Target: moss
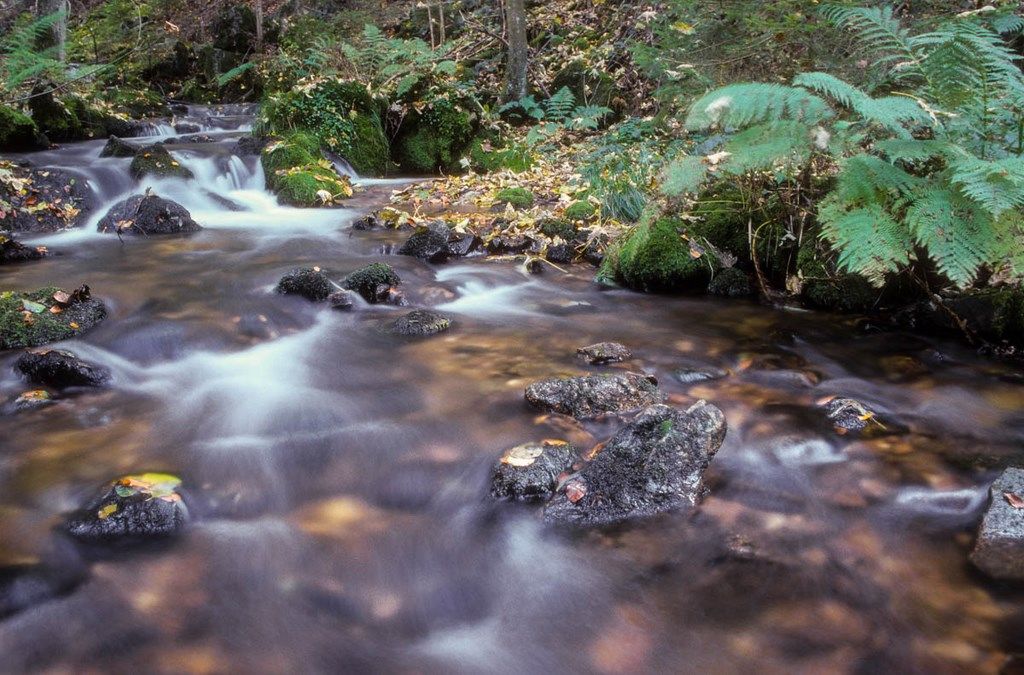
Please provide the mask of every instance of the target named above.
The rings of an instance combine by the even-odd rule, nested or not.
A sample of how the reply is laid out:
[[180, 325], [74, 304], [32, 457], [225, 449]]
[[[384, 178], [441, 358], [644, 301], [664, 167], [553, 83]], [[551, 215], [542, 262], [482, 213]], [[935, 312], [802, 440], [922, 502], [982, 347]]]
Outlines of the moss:
[[598, 280], [613, 280], [633, 289], [649, 292], [663, 292], [705, 290], [718, 263], [713, 257], [706, 253], [697, 258], [693, 257], [689, 244], [680, 236], [683, 226], [682, 222], [667, 217], [654, 222], [639, 225], [609, 251], [598, 274]]
[[497, 204], [509, 204], [516, 208], [524, 209], [532, 206], [534, 202], [534, 194], [525, 188], [517, 187], [501, 189], [496, 195], [495, 200]]
[[47, 139], [40, 132], [32, 119], [19, 111], [9, 107], [0, 105], [0, 150], [17, 152], [44, 148], [48, 146]]
[[785, 209], [776, 195], [770, 195], [762, 201], [753, 203], [738, 189], [730, 185], [718, 185], [702, 195], [690, 213], [698, 219], [687, 224], [688, 233], [697, 240], [706, 240], [718, 249], [735, 255], [743, 266], [752, 266], [750, 239], [751, 225], [757, 233], [757, 255], [762, 269], [774, 281], [784, 283], [788, 272], [789, 250], [785, 237]]
[[808, 279], [824, 277], [828, 275], [828, 270], [826, 266], [824, 256], [819, 250], [818, 241], [811, 237], [806, 237], [798, 249], [797, 258], [797, 269], [799, 273], [803, 278]]
[[[45, 287], [38, 290], [24, 293], [8, 292], [0, 293], [0, 350], [31, 347], [69, 339], [87, 330], [103, 319], [105, 312], [101, 303], [90, 301], [72, 305], [60, 313], [54, 314], [46, 310], [56, 304], [52, 295], [62, 290], [57, 287]], [[38, 313], [25, 313], [25, 300], [43, 305], [46, 309]]]
[[734, 298], [748, 297], [753, 293], [748, 275], [741, 270], [731, 267], [722, 270], [717, 273], [709, 284], [708, 292], [713, 295]]
[[377, 288], [381, 286], [393, 287], [401, 284], [401, 279], [391, 266], [385, 263], [375, 262], [351, 273], [342, 282], [343, 288], [357, 292], [367, 301], [373, 303], [377, 301]]
[[591, 202], [579, 200], [574, 202], [567, 207], [564, 212], [564, 216], [570, 220], [581, 221], [585, 221], [594, 217], [597, 213], [597, 209]]
[[274, 186], [277, 171], [290, 169], [303, 166], [315, 165], [320, 157], [319, 143], [312, 135], [302, 132], [294, 132], [281, 141], [268, 145], [263, 151], [261, 160], [267, 179], [268, 185]]
[[149, 175], [160, 177], [178, 177], [188, 179], [195, 177], [189, 168], [180, 165], [162, 145], [154, 144], [139, 149], [131, 163], [129, 170], [132, 176], [137, 180]]
[[540, 222], [538, 228], [541, 233], [548, 237], [552, 238], [559, 237], [566, 241], [571, 241], [577, 236], [577, 229], [573, 223], [565, 220], [557, 219], [546, 219]]
[[403, 171], [415, 174], [432, 174], [436, 172], [456, 172], [461, 170], [460, 160], [473, 139], [474, 131], [473, 118], [449, 98], [436, 98], [424, 113], [407, 118], [392, 148], [392, 157]]
[[311, 207], [320, 206], [325, 203], [318, 194], [322, 191], [327, 191], [333, 197], [346, 197], [351, 195], [351, 188], [347, 181], [331, 170], [313, 165], [301, 167], [276, 176], [274, 183], [277, 196], [281, 203], [298, 207]]
[[46, 83], [42, 83], [32, 90], [35, 95], [29, 101], [32, 118], [38, 128], [51, 140], [58, 142], [78, 140], [85, 137], [81, 122], [75, 113], [61, 101], [48, 92], [52, 85]]
[[509, 147], [502, 147], [499, 141], [482, 138], [475, 138], [470, 145], [469, 154], [470, 165], [476, 172], [489, 173], [506, 169], [518, 173], [523, 172], [531, 168], [533, 164], [533, 156], [527, 148], [516, 145]]
[[388, 143], [379, 114], [373, 112], [356, 114], [352, 119], [352, 134], [348, 149], [344, 154], [345, 158], [359, 174], [379, 176], [387, 173], [389, 166], [389, 148]]
[[865, 312], [871, 309], [875, 304], [879, 296], [879, 291], [870, 284], [864, 277], [854, 274], [846, 274], [830, 279], [811, 279], [806, 282], [803, 289], [803, 297], [807, 305], [817, 309], [854, 313]]

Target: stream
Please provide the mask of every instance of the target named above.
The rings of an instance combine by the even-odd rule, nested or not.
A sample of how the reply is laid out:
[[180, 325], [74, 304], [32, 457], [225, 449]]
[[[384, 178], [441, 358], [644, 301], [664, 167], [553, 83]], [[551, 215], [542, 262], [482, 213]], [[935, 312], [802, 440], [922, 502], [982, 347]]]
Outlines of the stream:
[[[1008, 654], [1024, 652], [1024, 592], [983, 578], [966, 559], [992, 482], [1002, 466], [1024, 461], [1024, 374], [1016, 364], [984, 359], [951, 340], [877, 330], [861, 319], [773, 309], [741, 301], [644, 295], [596, 286], [587, 264], [528, 276], [518, 263], [475, 257], [437, 266], [393, 253], [409, 232], [353, 231], [352, 220], [381, 206], [408, 181], [356, 180], [362, 191], [340, 209], [283, 208], [266, 189], [258, 157], [234, 155], [235, 142], [250, 129], [252, 110], [191, 106], [185, 119], [217, 142], [171, 144], [169, 150], [197, 178], [132, 181], [126, 159], [98, 157], [105, 141], [84, 142], [26, 156], [37, 165], [60, 167], [87, 179], [100, 203], [83, 229], [26, 240], [56, 253], [40, 262], [0, 268], [0, 289], [88, 286], [108, 307], [108, 318], [88, 335], [60, 345], [113, 371], [112, 387], [71, 396], [40, 410], [0, 417], [0, 566], [68, 555], [52, 529], [107, 481], [124, 473], [167, 470], [184, 478], [193, 522], [174, 542], [95, 556], [86, 580], [70, 592], [0, 621], [0, 672], [309, 673], [759, 672], [763, 673], [998, 672]], [[488, 496], [490, 468], [505, 449], [527, 441], [561, 437], [587, 449], [608, 438], [621, 424], [612, 419], [578, 422], [528, 409], [522, 390], [536, 379], [614, 368], [652, 373], [674, 406], [705, 399], [725, 410], [729, 433], [708, 474], [710, 492], [699, 509], [601, 530], [565, 532], [546, 529], [533, 507], [493, 502]], [[280, 276], [297, 265], [322, 266], [335, 279], [378, 259], [396, 268], [410, 307], [365, 306], [349, 313], [272, 292]], [[96, 223], [112, 204], [147, 187], [185, 206], [205, 229], [190, 237], [118, 237], [96, 233]], [[836, 434], [817, 402], [834, 395], [858, 399], [886, 424], [863, 436]], [[380, 325], [415, 306], [431, 306], [454, 318], [452, 331], [418, 341], [384, 334]], [[635, 358], [617, 366], [586, 366], [575, 349], [607, 339], [627, 344]], [[11, 368], [18, 353], [0, 353], [0, 399], [29, 389]], [[712, 367], [730, 371], [721, 379], [684, 384], [677, 370]], [[175, 135], [169, 124], [153, 127], [150, 141]]]

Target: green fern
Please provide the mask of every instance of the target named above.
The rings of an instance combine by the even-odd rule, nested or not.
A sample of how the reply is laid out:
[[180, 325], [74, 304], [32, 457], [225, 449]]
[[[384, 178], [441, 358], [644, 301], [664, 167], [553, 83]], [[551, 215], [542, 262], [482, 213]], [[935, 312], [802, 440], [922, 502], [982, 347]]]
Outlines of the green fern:
[[853, 207], [832, 195], [820, 204], [818, 214], [824, 237], [832, 242], [839, 252], [838, 262], [841, 267], [859, 272], [876, 284], [883, 283], [887, 275], [898, 271], [909, 263], [912, 243], [906, 227], [898, 221], [879, 203], [872, 203], [859, 207]]
[[44, 75], [51, 75], [62, 71], [63, 66], [57, 58], [57, 48], [38, 49], [37, 46], [52, 27], [64, 19], [65, 14], [62, 10], [38, 18], [22, 26], [16, 25], [0, 42], [0, 75], [4, 91], [11, 91]]
[[571, 115], [576, 106], [575, 97], [571, 90], [567, 87], [563, 87], [554, 94], [544, 103], [545, 119], [556, 122], [563, 122]]
[[825, 101], [801, 88], [775, 84], [755, 83], [747, 83], [727, 86], [708, 93], [692, 105], [685, 126], [691, 130], [702, 130], [715, 127], [724, 129], [739, 128], [761, 123], [788, 120], [798, 121], [808, 124], [816, 124], [834, 115]]

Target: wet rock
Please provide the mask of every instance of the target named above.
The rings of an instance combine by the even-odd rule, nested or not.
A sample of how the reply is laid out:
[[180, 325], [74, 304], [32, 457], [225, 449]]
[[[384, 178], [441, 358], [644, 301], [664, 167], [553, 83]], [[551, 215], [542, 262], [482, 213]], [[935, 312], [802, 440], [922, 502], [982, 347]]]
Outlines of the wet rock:
[[241, 156], [257, 156], [261, 154], [263, 149], [268, 144], [268, 139], [257, 138], [252, 136], [244, 136], [237, 141], [234, 147], [234, 154]]
[[500, 255], [519, 254], [528, 250], [532, 244], [532, 240], [524, 235], [514, 234], [502, 234], [492, 238], [486, 242], [486, 246], [487, 252], [493, 255]]
[[673, 372], [674, 377], [682, 384], [689, 384], [723, 378], [728, 375], [728, 371], [720, 368], [709, 367], [707, 368], [679, 368]]
[[593, 365], [601, 365], [611, 363], [622, 362], [632, 358], [632, 354], [628, 348], [621, 344], [616, 342], [601, 342], [577, 349], [577, 355], [584, 360]]
[[530, 404], [541, 409], [571, 416], [581, 420], [605, 413], [616, 413], [634, 410], [663, 400], [653, 377], [634, 373], [624, 374], [584, 376], [567, 378], [552, 378], [535, 383], [526, 388], [525, 397]]
[[554, 492], [561, 476], [571, 470], [578, 457], [577, 449], [565, 442], [543, 441], [523, 444], [507, 450], [495, 465], [492, 472], [490, 493], [494, 498], [529, 499], [546, 498]]
[[50, 393], [44, 390], [33, 390], [24, 392], [3, 405], [3, 414], [13, 414], [32, 410], [49, 406], [55, 402]]
[[441, 263], [451, 258], [464, 256], [474, 250], [479, 241], [474, 235], [454, 233], [444, 222], [435, 221], [419, 228], [398, 250], [399, 254], [414, 257], [434, 263]]
[[874, 413], [858, 401], [848, 398], [833, 398], [823, 404], [828, 418], [837, 429], [846, 432], [855, 432], [863, 430], [871, 421], [874, 417]]
[[289, 272], [282, 277], [276, 287], [278, 293], [289, 295], [299, 295], [311, 301], [317, 302], [325, 300], [337, 289], [324, 271], [318, 267], [312, 268], [297, 268]]
[[50, 350], [40, 353], [28, 352], [19, 357], [14, 366], [25, 378], [30, 383], [56, 389], [72, 387], [100, 387], [110, 382], [111, 374], [108, 368], [84, 361], [71, 352], [60, 350]]
[[575, 252], [572, 246], [568, 244], [563, 243], [561, 244], [551, 244], [547, 246], [545, 253], [545, 258], [549, 261], [558, 264], [568, 264], [573, 262], [575, 256]]
[[399, 318], [390, 324], [388, 331], [394, 334], [409, 336], [427, 336], [437, 334], [448, 330], [451, 326], [451, 319], [437, 312], [423, 309], [417, 309]]
[[654, 405], [644, 410], [629, 424], [608, 441], [589, 464], [565, 482], [545, 508], [544, 517], [549, 522], [576, 525], [601, 525], [695, 506], [704, 494], [703, 474], [724, 440], [726, 429], [725, 415], [717, 407], [701, 401], [685, 411], [662, 405]]
[[7, 617], [69, 593], [88, 577], [88, 567], [69, 542], [64, 542], [53, 555], [49, 555], [41, 562], [7, 565], [0, 568], [0, 620]]
[[197, 143], [201, 144], [214, 143], [219, 140], [207, 134], [192, 134], [190, 135], [179, 137], [179, 142], [184, 143]]
[[384, 226], [376, 214], [371, 213], [357, 219], [353, 222], [352, 227], [354, 230], [365, 231], [376, 229]]
[[121, 158], [134, 157], [139, 148], [135, 145], [124, 140], [117, 136], [111, 135], [101, 152], [99, 157], [117, 157]]
[[397, 306], [403, 306], [407, 304], [404, 293], [401, 289], [386, 284], [382, 284], [377, 287], [376, 292], [377, 304], [387, 304]]
[[201, 132], [201, 126], [195, 123], [183, 122], [175, 123], [173, 127], [176, 133], [181, 134], [195, 134]]
[[351, 273], [343, 280], [341, 285], [345, 289], [357, 292], [363, 299], [372, 304], [385, 303], [392, 299], [391, 289], [401, 284], [401, 279], [391, 266], [385, 263], [375, 262]]
[[[13, 183], [0, 182], [0, 199], [7, 201], [13, 207], [5, 210], [0, 222], [0, 230], [34, 233], [50, 233], [81, 226], [90, 214], [94, 206], [94, 196], [87, 182], [71, 173], [59, 169], [16, 166], [11, 169], [13, 176], [23, 182], [23, 190], [14, 189]], [[42, 204], [48, 208], [39, 208]]]
[[99, 222], [97, 228], [98, 232], [137, 236], [154, 235], [187, 234], [197, 232], [203, 228], [191, 216], [190, 212], [180, 204], [151, 194], [135, 195], [114, 205]]
[[752, 295], [752, 289], [749, 278], [746, 273], [736, 268], [727, 268], [718, 272], [711, 281], [708, 287], [709, 294], [725, 297], [734, 298], [748, 297]]
[[481, 245], [481, 240], [475, 235], [471, 233], [462, 234], [453, 232], [449, 238], [448, 247], [448, 252], [450, 257], [464, 257], [477, 250]]
[[102, 302], [92, 298], [88, 286], [84, 285], [72, 293], [68, 293], [56, 287], [46, 287], [29, 293], [0, 292], [0, 350], [34, 347], [75, 337], [84, 333], [102, 321], [106, 315], [106, 309]]
[[179, 491], [181, 480], [173, 475], [154, 473], [126, 476], [116, 480], [101, 494], [84, 508], [70, 516], [66, 524], [66, 531], [75, 538], [90, 541], [105, 541], [123, 539], [148, 539], [165, 537], [178, 533], [187, 523], [189, 514]]
[[1007, 580], [1024, 581], [1024, 468], [1008, 468], [990, 487], [990, 503], [981, 524], [975, 546], [969, 557], [974, 565], [993, 578]]
[[37, 247], [27, 246], [16, 241], [0, 235], [0, 265], [5, 264], [38, 260], [46, 256], [47, 252], [46, 247]]
[[330, 294], [327, 299], [332, 309], [340, 311], [349, 311], [355, 309], [359, 301], [359, 296], [355, 292], [348, 290], [339, 290]]
[[164, 146], [159, 144], [154, 144], [140, 148], [136, 153], [129, 168], [131, 176], [138, 181], [147, 176], [162, 177], [176, 177], [188, 179], [193, 178], [194, 174], [187, 168], [182, 166], [175, 160]]

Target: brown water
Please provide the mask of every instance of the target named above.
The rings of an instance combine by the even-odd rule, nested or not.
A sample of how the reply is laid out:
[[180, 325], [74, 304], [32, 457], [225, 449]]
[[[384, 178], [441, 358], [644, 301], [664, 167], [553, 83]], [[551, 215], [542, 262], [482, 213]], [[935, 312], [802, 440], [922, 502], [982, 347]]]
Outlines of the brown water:
[[[85, 231], [42, 240], [60, 254], [39, 263], [0, 269], [0, 288], [89, 285], [111, 310], [104, 325], [65, 347], [114, 369], [112, 389], [70, 397], [49, 408], [0, 419], [0, 565], [44, 559], [55, 546], [51, 528], [106, 481], [122, 473], [164, 469], [184, 476], [194, 521], [182, 538], [151, 550], [110, 551], [91, 565], [89, 579], [73, 592], [0, 621], [0, 671], [205, 673], [350, 672], [764, 672], [769, 673], [998, 672], [1009, 654], [1024, 652], [1024, 592], [987, 581], [968, 566], [967, 557], [989, 483], [1002, 464], [1024, 462], [1024, 378], [1015, 366], [981, 359], [950, 342], [873, 330], [853, 319], [775, 310], [740, 302], [646, 296], [594, 287], [589, 266], [528, 277], [511, 263], [475, 259], [439, 267], [388, 254], [403, 235], [359, 233], [348, 228], [359, 209], [308, 211], [280, 208], [264, 190], [254, 159], [232, 159], [232, 133], [220, 144], [176, 148], [179, 159], [198, 173], [197, 181], [157, 183], [156, 190], [186, 204], [206, 230], [188, 239], [118, 239]], [[698, 512], [577, 535], [546, 531], [531, 508], [492, 504], [486, 496], [489, 468], [504, 447], [557, 436], [589, 448], [615, 431], [615, 422], [578, 423], [530, 411], [521, 399], [524, 386], [538, 378], [588, 371], [574, 356], [576, 347], [600, 340], [621, 340], [637, 355], [626, 367], [653, 373], [676, 405], [704, 397], [726, 410], [730, 432], [710, 471], [711, 493]], [[382, 258], [397, 268], [411, 304], [439, 306], [456, 320], [448, 334], [416, 342], [385, 336], [377, 327], [402, 309], [374, 307], [344, 314], [271, 292], [276, 279], [296, 264], [319, 264], [337, 276]], [[136, 188], [125, 175], [127, 160], [96, 160], [101, 143], [85, 143], [37, 156], [37, 161], [79, 170], [107, 203]], [[814, 402], [831, 394], [856, 397], [880, 413], [888, 428], [866, 438], [836, 435]], [[723, 380], [685, 386], [672, 376], [679, 367], [718, 366], [733, 373]], [[17, 354], [0, 354], [0, 396], [11, 397], [25, 388], [9, 367]], [[385, 202], [391, 185], [370, 183], [355, 204], [364, 210]], [[203, 190], [235, 201], [242, 210], [230, 212]]]

